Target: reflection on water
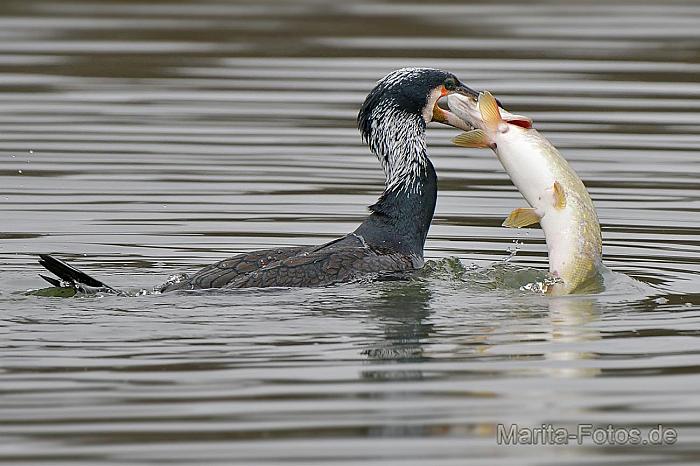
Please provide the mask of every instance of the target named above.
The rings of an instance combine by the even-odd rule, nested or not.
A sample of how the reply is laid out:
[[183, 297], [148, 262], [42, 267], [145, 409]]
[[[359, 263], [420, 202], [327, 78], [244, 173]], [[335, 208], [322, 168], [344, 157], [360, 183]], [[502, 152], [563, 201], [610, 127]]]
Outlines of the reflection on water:
[[[366, 465], [561, 464], [694, 464], [700, 453], [697, 392], [700, 325], [700, 208], [698, 112], [700, 57], [696, 2], [456, 2], [352, 1], [171, 2], [31, 0], [0, 3], [0, 330], [3, 342], [0, 375], [0, 462], [8, 464], [359, 464]], [[124, 297], [39, 298], [13, 294], [39, 285], [37, 253], [55, 253], [118, 288], [149, 289], [174, 273], [190, 271], [234, 253], [259, 248], [320, 243], [353, 230], [382, 189], [383, 172], [361, 142], [353, 123], [360, 104], [379, 76], [404, 65], [447, 68], [475, 88], [492, 90], [511, 110], [532, 116], [537, 127], [560, 149], [588, 185], [602, 221], [606, 265], [604, 293], [552, 300], [521, 288], [546, 277], [546, 252], [542, 231], [502, 229], [504, 216], [524, 203], [491, 153], [452, 147], [453, 129], [432, 126], [428, 132], [429, 151], [441, 181], [436, 216], [426, 245], [427, 269], [413, 281], [365, 283], [311, 290], [262, 290]], [[580, 423], [646, 428], [661, 424], [679, 429], [679, 443], [662, 448], [574, 446], [498, 447], [494, 440], [498, 423], [538, 426], [543, 423], [573, 428]]]
[[[368, 348], [364, 351], [370, 360], [377, 361], [417, 362], [424, 359], [423, 354], [422, 342], [431, 335], [432, 326], [428, 320], [430, 313], [429, 302], [431, 298], [431, 291], [424, 282], [398, 282], [381, 290], [380, 294], [370, 305], [368, 309], [371, 315], [384, 329], [382, 337], [377, 346]], [[371, 373], [366, 373], [366, 377], [371, 378]], [[379, 378], [384, 374], [378, 373]], [[407, 377], [412, 377], [410, 372]]]
[[590, 351], [582, 351], [586, 344], [601, 339], [600, 332], [588, 325], [600, 319], [598, 304], [594, 298], [582, 297], [565, 297], [563, 298], [554, 298], [549, 301], [549, 316], [551, 323], [550, 341], [553, 345], [546, 358], [556, 362], [564, 362], [551, 368], [551, 375], [557, 377], [593, 377], [600, 374], [601, 368], [585, 364], [586, 360], [596, 359], [596, 354]]

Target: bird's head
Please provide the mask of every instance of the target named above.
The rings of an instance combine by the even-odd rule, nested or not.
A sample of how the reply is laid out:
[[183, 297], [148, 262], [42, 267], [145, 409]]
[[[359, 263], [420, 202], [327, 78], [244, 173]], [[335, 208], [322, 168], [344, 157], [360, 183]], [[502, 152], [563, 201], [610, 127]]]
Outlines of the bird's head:
[[440, 98], [457, 92], [476, 99], [479, 93], [462, 84], [456, 76], [449, 72], [430, 68], [404, 68], [390, 73], [379, 81], [366, 98], [358, 114], [358, 125], [363, 138], [378, 158], [385, 172], [387, 189], [398, 187], [416, 186], [413, 182], [428, 164], [425, 137], [426, 124], [431, 121], [438, 121], [465, 130], [473, 129], [467, 123], [448, 111], [438, 107], [437, 103]]
[[396, 124], [395, 119], [400, 118], [407, 122], [415, 122], [422, 130], [429, 121], [436, 121], [465, 130], [471, 129], [467, 123], [437, 105], [439, 98], [455, 93], [478, 99], [478, 93], [461, 83], [455, 75], [443, 70], [428, 68], [403, 68], [390, 73], [379, 81], [366, 98], [358, 114], [358, 125], [364, 139], [371, 144], [374, 130], [386, 124]]

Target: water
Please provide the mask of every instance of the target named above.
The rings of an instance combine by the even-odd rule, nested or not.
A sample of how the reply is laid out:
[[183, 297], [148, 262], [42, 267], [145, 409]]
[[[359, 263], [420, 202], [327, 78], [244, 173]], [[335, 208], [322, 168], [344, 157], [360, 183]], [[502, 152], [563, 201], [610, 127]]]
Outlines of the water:
[[[248, 464], [324, 465], [697, 464], [700, 453], [700, 202], [700, 82], [700, 5], [696, 2], [517, 2], [511, 3], [293, 2], [50, 2], [3, 2], [0, 6], [0, 296], [2, 347], [0, 366], [0, 462], [7, 464]], [[603, 226], [606, 292], [553, 300], [519, 288], [542, 278], [547, 258], [541, 230], [505, 230], [499, 225], [511, 209], [525, 205], [490, 152], [455, 148], [448, 141], [457, 131], [442, 126], [429, 129], [430, 154], [440, 177], [440, 199], [426, 248], [429, 268], [414, 282], [357, 283], [329, 288], [58, 299], [13, 294], [41, 286], [36, 254], [52, 252], [117, 287], [149, 289], [176, 272], [191, 271], [228, 255], [260, 248], [321, 243], [353, 230], [382, 189], [383, 175], [353, 126], [357, 109], [374, 82], [390, 70], [407, 65], [448, 68], [474, 88], [491, 90], [513, 111], [532, 116], [538, 128], [564, 153], [589, 187]], [[664, 447], [621, 445], [498, 446], [497, 424], [537, 427], [544, 423], [576, 431], [578, 424], [647, 430], [660, 424], [677, 430], [678, 442]]]

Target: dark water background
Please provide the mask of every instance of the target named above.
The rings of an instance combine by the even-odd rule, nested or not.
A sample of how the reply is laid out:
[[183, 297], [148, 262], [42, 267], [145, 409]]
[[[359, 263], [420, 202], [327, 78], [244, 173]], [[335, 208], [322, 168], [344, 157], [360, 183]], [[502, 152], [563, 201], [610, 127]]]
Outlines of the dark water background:
[[[0, 9], [0, 460], [4, 464], [248, 464], [321, 465], [699, 464], [700, 441], [700, 2], [299, 2], [125, 1], [2, 1]], [[492, 90], [512, 111], [532, 116], [538, 128], [558, 146], [588, 185], [601, 218], [609, 276], [604, 294], [553, 300], [520, 289], [547, 269], [542, 231], [510, 231], [499, 226], [509, 211], [524, 204], [491, 152], [451, 147], [456, 130], [436, 126], [428, 131], [430, 154], [440, 177], [440, 197], [426, 249], [429, 270], [412, 283], [361, 283], [321, 289], [58, 299], [21, 296], [13, 292], [39, 287], [37, 253], [55, 253], [115, 286], [148, 289], [177, 272], [190, 271], [234, 253], [273, 246], [321, 243], [353, 230], [381, 190], [384, 175], [354, 128], [355, 113], [374, 82], [393, 68], [424, 65], [449, 69], [473, 87]], [[661, 424], [678, 430], [678, 443], [663, 447], [641, 446], [497, 446], [495, 436], [498, 423], [575, 428], [580, 423], [647, 429]]]

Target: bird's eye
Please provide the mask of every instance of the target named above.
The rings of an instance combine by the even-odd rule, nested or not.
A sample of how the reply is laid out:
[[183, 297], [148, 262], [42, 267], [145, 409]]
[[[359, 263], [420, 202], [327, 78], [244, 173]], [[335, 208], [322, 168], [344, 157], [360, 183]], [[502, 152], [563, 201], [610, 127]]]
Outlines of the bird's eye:
[[444, 82], [444, 86], [448, 91], [452, 91], [456, 89], [457, 85], [456, 81], [453, 77], [448, 77]]

